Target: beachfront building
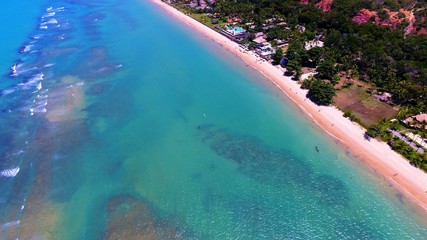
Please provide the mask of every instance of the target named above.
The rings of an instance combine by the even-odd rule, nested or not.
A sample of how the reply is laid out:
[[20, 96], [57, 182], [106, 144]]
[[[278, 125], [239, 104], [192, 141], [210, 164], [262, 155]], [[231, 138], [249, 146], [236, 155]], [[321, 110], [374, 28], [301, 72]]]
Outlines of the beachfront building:
[[241, 43], [241, 41], [249, 36], [249, 33], [248, 33], [242, 28], [236, 25], [233, 25], [229, 24], [224, 27], [217, 26], [214, 28], [220, 32], [220, 33], [233, 41], [238, 42], [236, 43]]
[[263, 33], [265, 32], [258, 32], [254, 34], [254, 39], [252, 40], [256, 45], [257, 46], [261, 46], [266, 43], [267, 43], [267, 39], [266, 41], [267, 36]]
[[255, 52], [261, 57], [267, 60], [270, 60], [272, 55], [276, 52], [275, 51], [271, 44], [267, 41], [267, 37], [265, 33], [261, 32], [258, 32], [253, 35], [254, 37], [255, 38], [251, 41], [253, 42], [257, 45], [256, 46]]
[[427, 130], [427, 114], [425, 113], [420, 113], [420, 114], [406, 118], [403, 122], [404, 123], [409, 126], [411, 127], [423, 129], [423, 128]]
[[236, 36], [244, 34], [246, 32], [243, 28], [236, 26], [230, 25], [226, 25], [225, 27], [226, 31], [233, 35], [234, 36]]
[[256, 37], [258, 38], [254, 38], [253, 40], [254, 44], [255, 42], [257, 46], [261, 45], [268, 42], [266, 40], [264, 37]]
[[317, 39], [316, 39], [314, 40], [313, 40], [306, 42], [304, 48], [307, 50], [309, 50], [315, 47], [322, 47], [324, 46], [324, 42]]
[[275, 52], [274, 48], [273, 48], [269, 42], [264, 42], [262, 43], [257, 45], [257, 47], [255, 51], [259, 56], [267, 60], [270, 60], [271, 58], [271, 54], [272, 56]]

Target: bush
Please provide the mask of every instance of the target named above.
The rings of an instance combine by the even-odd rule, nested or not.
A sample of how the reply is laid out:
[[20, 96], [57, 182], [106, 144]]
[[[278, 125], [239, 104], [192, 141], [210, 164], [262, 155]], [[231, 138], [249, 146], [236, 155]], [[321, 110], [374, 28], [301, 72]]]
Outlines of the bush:
[[284, 55], [283, 52], [284, 51], [280, 48], [277, 48], [276, 52], [272, 55], [272, 59], [274, 64], [279, 64]]
[[427, 172], [427, 154], [418, 153], [417, 151], [399, 139], [394, 139], [393, 144], [391, 144], [392, 149], [399, 153], [403, 156], [408, 159], [411, 164], [412, 165], [421, 169]]
[[375, 138], [381, 135], [382, 129], [380, 125], [379, 124], [375, 124], [371, 126], [367, 129], [367, 131], [368, 135], [374, 138]]
[[352, 112], [347, 110], [347, 111], [344, 112], [343, 116], [350, 119], [352, 121], [361, 124], [359, 125], [363, 125], [360, 119], [353, 114]]
[[338, 72], [334, 65], [334, 62], [333, 62], [329, 60], [325, 60], [325, 61], [320, 62], [316, 70], [317, 70], [317, 74], [319, 78], [333, 80], [334, 77]]
[[301, 87], [303, 89], [310, 89], [311, 85], [313, 82], [314, 81], [312, 77], [309, 77], [307, 78], [302, 82]]

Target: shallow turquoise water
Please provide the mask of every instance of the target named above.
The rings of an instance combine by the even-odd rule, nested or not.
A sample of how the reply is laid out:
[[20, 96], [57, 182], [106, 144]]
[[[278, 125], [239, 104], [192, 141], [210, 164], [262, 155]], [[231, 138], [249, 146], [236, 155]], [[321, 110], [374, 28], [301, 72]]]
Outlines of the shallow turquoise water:
[[[18, 16], [12, 5], [0, 15], [3, 23], [14, 19], [26, 26], [15, 32], [9, 40], [1, 43], [5, 55], [0, 61], [4, 73], [2, 84], [0, 131], [2, 138], [0, 172], [0, 239], [30, 238], [65, 239], [300, 239], [426, 239], [427, 233], [424, 225], [416, 220], [406, 199], [396, 197], [387, 185], [365, 170], [329, 137], [323, 133], [261, 76], [209, 40], [199, 36], [147, 1], [84, 0], [64, 1], [33, 1], [24, 16]], [[19, 64], [17, 77], [8, 77], [8, 70], [15, 63]], [[32, 45], [31, 50], [22, 54], [16, 53], [23, 44]], [[320, 152], [316, 152], [314, 146], [319, 146]]]

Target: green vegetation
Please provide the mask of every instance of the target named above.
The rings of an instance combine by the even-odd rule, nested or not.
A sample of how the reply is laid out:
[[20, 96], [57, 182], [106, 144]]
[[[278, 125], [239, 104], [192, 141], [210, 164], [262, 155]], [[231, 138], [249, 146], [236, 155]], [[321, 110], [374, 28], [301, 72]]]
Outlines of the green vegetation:
[[[246, 22], [253, 21], [257, 27], [254, 31], [259, 31], [267, 19], [275, 18], [283, 19], [287, 23], [286, 28], [273, 28], [268, 31], [270, 39], [277, 38], [284, 38], [290, 42], [289, 49], [286, 55], [289, 61], [287, 69], [299, 78], [301, 74], [298, 69], [304, 66], [318, 65], [319, 78], [333, 80], [337, 71], [346, 70], [351, 70], [363, 80], [383, 90], [392, 93], [395, 104], [418, 106], [422, 111], [427, 112], [427, 105], [425, 100], [427, 96], [427, 37], [423, 35], [404, 35], [403, 31], [397, 31], [387, 27], [376, 26], [370, 23], [358, 25], [352, 19], [360, 9], [365, 8], [379, 11], [379, 16], [385, 18], [386, 12], [381, 8], [386, 7], [394, 9], [406, 6], [404, 2], [392, 0], [385, 1], [385, 5], [377, 4], [373, 1], [363, 0], [348, 0], [334, 1], [330, 12], [323, 12], [312, 4], [302, 5], [299, 0], [238, 0], [234, 1], [218, 0], [214, 6], [214, 11], [225, 16], [242, 16]], [[306, 50], [303, 43], [313, 37], [313, 33], [324, 37], [325, 46], [322, 52], [318, 50]], [[298, 25], [305, 26], [307, 33], [296, 31]], [[417, 17], [419, 18], [427, 14], [423, 11], [417, 11]], [[426, 6], [426, 3], [420, 3], [416, 6], [421, 9]], [[403, 29], [406, 25], [399, 28]]]
[[377, 100], [372, 95], [369, 85], [364, 84], [359, 81], [353, 81], [345, 83], [345, 80], [344, 80], [341, 87], [334, 98], [334, 105], [335, 105], [344, 112], [351, 112], [358, 121], [351, 119], [367, 129], [371, 124], [376, 124], [384, 118], [390, 119], [394, 117], [398, 111], [398, 108]]
[[[403, 126], [397, 121], [390, 121], [383, 119], [382, 121], [369, 127], [366, 133], [371, 137], [381, 139], [385, 141], [390, 145], [392, 149], [399, 153], [406, 158], [407, 158], [412, 165], [418, 167], [427, 173], [427, 153], [423, 153], [417, 152], [414, 148], [410, 146], [402, 140], [395, 136], [390, 133], [390, 130], [395, 130], [400, 132], [407, 131], [405, 126]], [[416, 132], [423, 137], [427, 135], [427, 132]], [[407, 140], [413, 142], [409, 137]]]
[[272, 59], [274, 64], [279, 64], [284, 55], [283, 50], [280, 48], [278, 48], [275, 53], [275, 54], [272, 55]]
[[394, 138], [394, 139], [390, 141], [390, 146], [391, 144], [392, 149], [399, 153], [409, 160], [410, 163], [414, 166], [418, 167], [424, 171], [427, 172], [427, 155], [426, 153], [422, 154], [418, 152], [403, 141], [397, 138]]
[[306, 88], [309, 90], [307, 96], [308, 98], [317, 104], [322, 105], [329, 105], [332, 103], [332, 99], [335, 94], [335, 90], [332, 85], [332, 84], [325, 82], [319, 79], [308, 79], [303, 82], [303, 86], [302, 87]]
[[190, 16], [200, 22], [206, 25], [211, 28], [214, 28], [214, 25], [209, 17], [202, 13], [192, 13]]
[[348, 110], [344, 112], [343, 116], [350, 119], [351, 121], [356, 122], [363, 126], [363, 124], [361, 120], [350, 111], [348, 111]]
[[382, 140], [388, 140], [390, 139], [390, 135], [387, 130], [388, 129], [390, 128], [390, 125], [388, 121], [384, 119], [382, 121], [377, 124], [371, 125], [367, 130], [367, 134], [372, 137], [374, 138], [378, 138], [377, 137], [384, 139]]

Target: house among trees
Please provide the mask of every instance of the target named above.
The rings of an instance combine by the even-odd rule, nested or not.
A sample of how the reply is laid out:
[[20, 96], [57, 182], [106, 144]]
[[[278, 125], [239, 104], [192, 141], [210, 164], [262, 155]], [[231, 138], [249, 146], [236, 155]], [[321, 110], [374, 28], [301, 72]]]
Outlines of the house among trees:
[[391, 104], [393, 103], [392, 98], [392, 94], [387, 92], [377, 92], [379, 93], [372, 95], [379, 101], [381, 101], [386, 103]]
[[423, 128], [427, 130], [427, 115], [426, 113], [422, 113], [417, 115], [409, 117], [402, 122], [409, 126], [422, 129]]
[[265, 33], [263, 32], [258, 32], [252, 35], [254, 39], [251, 41], [253, 42], [257, 45], [255, 46], [261, 46], [263, 44], [267, 42], [267, 37]]
[[315, 47], [322, 47], [324, 46], [324, 42], [316, 39], [314, 40], [313, 40], [306, 42], [304, 48], [307, 50], [309, 50]]
[[188, 5], [191, 9], [198, 10], [202, 10], [211, 11], [213, 10], [211, 6], [215, 3], [215, 0], [192, 0]]

